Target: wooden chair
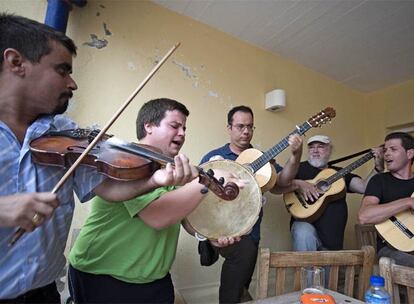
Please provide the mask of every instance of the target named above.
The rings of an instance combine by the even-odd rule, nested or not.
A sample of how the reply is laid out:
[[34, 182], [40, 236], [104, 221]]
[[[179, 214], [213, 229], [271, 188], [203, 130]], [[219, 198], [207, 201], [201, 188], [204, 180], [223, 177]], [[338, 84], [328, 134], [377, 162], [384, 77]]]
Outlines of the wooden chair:
[[357, 244], [357, 248], [361, 248], [363, 246], [373, 246], [376, 251], [377, 243], [377, 232], [374, 225], [370, 224], [358, 224], [358, 223], [354, 226]]
[[276, 272], [275, 292], [276, 296], [285, 293], [286, 274], [286, 270], [290, 268], [294, 270], [293, 292], [300, 290], [300, 273], [301, 267], [310, 266], [329, 266], [329, 281], [326, 287], [331, 290], [338, 291], [338, 276], [340, 267], [345, 268], [345, 284], [343, 293], [352, 297], [354, 296], [354, 285], [356, 274], [358, 277], [358, 289], [355, 296], [359, 299], [363, 299], [364, 293], [369, 285], [369, 278], [372, 273], [375, 253], [373, 246], [365, 246], [358, 250], [325, 251], [289, 252], [272, 252], [267, 248], [261, 248], [259, 253], [258, 260], [257, 287], [256, 292], [258, 300], [268, 297], [268, 289], [270, 268], [275, 268]]
[[401, 304], [400, 297], [399, 287], [406, 287], [406, 293], [407, 299], [405, 299], [404, 303], [414, 303], [414, 268], [398, 265], [397, 265], [393, 259], [386, 257], [381, 257], [379, 261], [380, 274], [385, 280], [385, 286], [386, 290], [390, 293], [392, 301], [391, 302], [395, 304]]

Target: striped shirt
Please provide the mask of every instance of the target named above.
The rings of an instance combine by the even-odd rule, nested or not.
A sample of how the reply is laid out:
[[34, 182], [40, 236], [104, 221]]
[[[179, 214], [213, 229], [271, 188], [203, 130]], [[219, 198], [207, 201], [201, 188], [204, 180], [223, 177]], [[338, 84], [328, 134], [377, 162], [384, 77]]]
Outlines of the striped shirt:
[[[11, 247], [7, 245], [17, 228], [0, 228], [0, 299], [7, 299], [14, 298], [30, 290], [44, 286], [51, 283], [57, 279], [65, 264], [64, 251], [72, 219], [74, 208], [74, 191], [82, 202], [89, 200], [94, 196], [93, 190], [105, 177], [92, 169], [81, 165], [60, 189], [57, 194], [61, 205], [56, 209], [52, 218], [47, 221], [33, 232], [27, 233]], [[0, 120], [0, 196], [12, 195], [17, 193], [50, 192], [67, 170], [59, 167], [38, 165], [33, 163], [29, 149], [29, 142], [50, 130], [57, 131], [76, 128], [76, 124], [66, 117], [61, 115], [55, 116], [46, 116], [38, 119], [28, 128], [22, 146], [11, 130]]]

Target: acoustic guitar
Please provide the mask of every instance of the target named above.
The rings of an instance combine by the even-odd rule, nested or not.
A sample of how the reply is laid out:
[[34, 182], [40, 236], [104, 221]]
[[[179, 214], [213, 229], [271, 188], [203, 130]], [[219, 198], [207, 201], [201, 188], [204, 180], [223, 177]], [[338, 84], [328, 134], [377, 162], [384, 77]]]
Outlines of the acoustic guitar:
[[346, 191], [345, 182], [343, 178], [345, 175], [351, 172], [365, 163], [369, 160], [374, 157], [373, 153], [369, 152], [354, 162], [339, 171], [329, 168], [323, 170], [313, 179], [306, 181], [316, 186], [318, 193], [319, 191], [320, 196], [315, 202], [307, 201], [296, 191], [283, 194], [283, 200], [288, 211], [294, 218], [309, 222], [312, 222], [318, 219], [322, 214], [328, 203], [344, 196]]
[[237, 158], [236, 162], [243, 165], [251, 171], [263, 193], [273, 188], [276, 182], [277, 176], [274, 166], [269, 162], [275, 157], [289, 146], [288, 139], [290, 135], [295, 134], [303, 135], [306, 132], [313, 127], [320, 127], [336, 116], [335, 110], [330, 107], [326, 108], [310, 118], [300, 126], [297, 126], [296, 129], [269, 150], [263, 153], [256, 149], [252, 148], [244, 150]]
[[[381, 236], [385, 240], [392, 246], [398, 250], [406, 252], [410, 252], [414, 251], [414, 213], [412, 209], [408, 209], [397, 214], [393, 216], [381, 223], [375, 225], [376, 230]], [[410, 196], [414, 198], [414, 193]]]

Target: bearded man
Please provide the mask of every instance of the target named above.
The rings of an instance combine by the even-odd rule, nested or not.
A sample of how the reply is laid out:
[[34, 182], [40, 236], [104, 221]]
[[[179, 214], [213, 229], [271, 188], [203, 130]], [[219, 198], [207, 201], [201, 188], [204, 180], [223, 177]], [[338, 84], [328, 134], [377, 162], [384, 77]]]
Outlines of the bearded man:
[[[311, 223], [291, 218], [292, 245], [294, 251], [340, 250], [343, 249], [344, 232], [347, 221], [348, 215], [346, 195], [336, 200], [329, 202], [322, 214], [317, 220]], [[323, 170], [328, 168], [328, 164], [333, 148], [331, 139], [327, 136], [321, 135], [316, 135], [308, 139], [307, 143], [308, 151], [308, 160], [301, 163], [297, 174], [290, 187], [285, 189], [279, 189], [276, 193], [284, 193], [294, 191], [298, 192], [301, 197], [308, 202], [313, 202], [317, 200], [320, 195], [317, 190], [314, 184], [307, 181], [313, 179]], [[369, 175], [364, 179], [352, 173], [348, 173], [344, 177], [347, 192], [350, 192], [363, 194], [367, 184], [372, 176], [384, 170], [384, 165], [382, 148], [372, 148], [375, 158], [375, 165]], [[338, 171], [342, 168], [330, 166], [329, 167]]]

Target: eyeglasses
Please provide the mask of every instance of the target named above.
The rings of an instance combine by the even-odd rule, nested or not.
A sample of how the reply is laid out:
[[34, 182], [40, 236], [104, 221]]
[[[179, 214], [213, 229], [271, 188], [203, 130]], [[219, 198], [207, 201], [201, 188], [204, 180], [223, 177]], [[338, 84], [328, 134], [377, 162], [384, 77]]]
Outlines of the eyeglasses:
[[250, 124], [250, 125], [241, 124], [237, 124], [235, 125], [231, 125], [231, 126], [236, 128], [239, 132], [243, 132], [246, 129], [250, 132], [254, 130], [255, 130], [255, 126], [254, 126]]

